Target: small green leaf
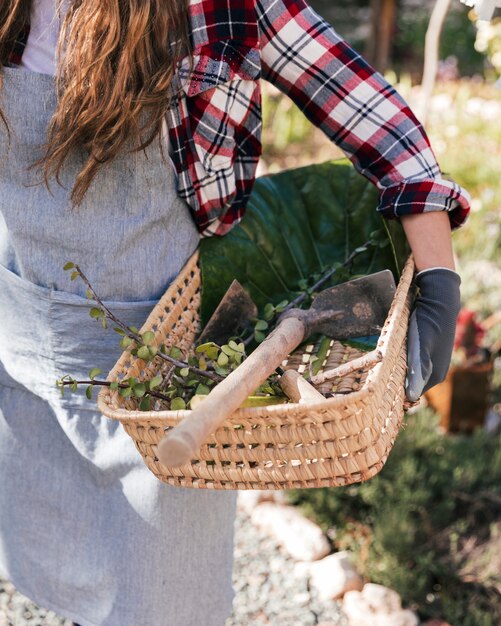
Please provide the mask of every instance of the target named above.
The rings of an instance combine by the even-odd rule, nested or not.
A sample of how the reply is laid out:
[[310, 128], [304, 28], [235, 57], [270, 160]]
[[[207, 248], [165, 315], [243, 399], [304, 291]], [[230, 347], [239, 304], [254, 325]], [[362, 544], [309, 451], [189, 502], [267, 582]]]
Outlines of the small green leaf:
[[138, 398], [140, 398], [144, 396], [146, 392], [146, 385], [143, 383], [139, 383], [133, 387], [133, 391], [134, 395]]
[[89, 300], [93, 299], [93, 295], [91, 291], [88, 288], [86, 291], [86, 296]]
[[119, 393], [122, 397], [126, 398], [132, 395], [132, 389], [131, 387], [127, 387], [125, 388], [121, 388], [119, 389]]
[[78, 387], [78, 383], [75, 381], [74, 380], [70, 386], [70, 388], [72, 392], [76, 392]]
[[214, 368], [215, 372], [221, 376], [222, 376], [224, 377], [228, 375], [228, 371], [227, 368], [216, 365]]
[[229, 357], [233, 357], [235, 353], [235, 350], [233, 349], [228, 345], [223, 345], [221, 348], [223, 353], [227, 355]]
[[172, 346], [169, 351], [169, 353], [168, 353], [170, 357], [177, 360], [181, 358], [182, 354], [181, 350], [176, 346]]
[[155, 357], [157, 355], [158, 351], [158, 347], [156, 346], [148, 346], [149, 354], [150, 355], [150, 359]]
[[198, 365], [199, 369], [203, 370], [203, 371], [207, 370], [207, 362], [204, 356], [203, 356], [199, 358]]
[[89, 372], [89, 377], [91, 380], [95, 380], [93, 379], [103, 371], [100, 368], [96, 367], [92, 368], [91, 368]]
[[182, 410], [186, 409], [186, 405], [184, 400], [181, 398], [177, 397], [172, 399], [170, 408], [172, 409], [170, 410]]
[[89, 313], [92, 318], [97, 319], [101, 317], [103, 317], [104, 314], [102, 310], [96, 307], [94, 307], [90, 309]]
[[267, 303], [264, 308], [263, 312], [263, 316], [265, 320], [270, 321], [273, 317], [275, 313], [275, 308], [272, 303]]
[[129, 328], [133, 333], [137, 334], [139, 333], [138, 329], [134, 326], [130, 326]]
[[103, 329], [106, 329], [107, 325], [107, 322], [105, 317], [103, 316], [101, 320], [101, 324]]
[[114, 327], [113, 330], [117, 333], [122, 336], [125, 336], [125, 331], [122, 329], [118, 327]]
[[162, 381], [163, 380], [161, 375], [157, 375], [149, 381], [149, 389], [152, 390], [160, 385], [161, 385]]
[[190, 372], [189, 368], [183, 368], [181, 369], [180, 370], [180, 375], [184, 378], [188, 376]]
[[237, 350], [243, 354], [245, 353], [245, 344], [242, 342], [240, 342], [237, 346]]
[[210, 391], [209, 387], [203, 384], [199, 384], [196, 389], [195, 394], [198, 395], [208, 395]]
[[222, 367], [226, 366], [228, 364], [229, 360], [228, 355], [223, 352], [221, 352], [218, 357], [217, 360], [217, 364]]
[[70, 276], [70, 280], [72, 281], [76, 279], [79, 275], [78, 271], [74, 271]]
[[151, 345], [155, 338], [155, 335], [153, 331], [146, 331], [146, 332], [142, 334], [142, 340], [144, 344], [148, 346]]
[[219, 352], [219, 348], [216, 346], [208, 349], [205, 353], [208, 359], [212, 360], [216, 360], [218, 356]]
[[268, 324], [265, 320], [259, 319], [256, 324], [255, 326], [255, 330], [259, 331], [263, 331], [267, 329], [268, 328]]
[[239, 351], [239, 349], [238, 345], [235, 340], [230, 340], [228, 343], [229, 348], [230, 348], [234, 351]]
[[114, 390], [118, 389], [119, 385], [120, 384], [116, 381], [110, 384], [110, 389]]
[[93, 385], [89, 385], [86, 390], [86, 395], [89, 400], [93, 399], [92, 398]]
[[146, 346], [142, 346], [138, 349], [137, 354], [138, 358], [148, 361], [150, 357], [150, 355], [149, 348]]
[[139, 406], [140, 410], [147, 411], [149, 411], [151, 407], [151, 397], [149, 396], [145, 396], [147, 397], [144, 397]]
[[287, 307], [289, 303], [288, 300], [282, 300], [278, 305], [277, 304], [275, 308], [277, 312], [281, 312]]
[[76, 265], [72, 262], [68, 262], [63, 266], [63, 270], [69, 270], [74, 268], [75, 266]]
[[196, 347], [195, 352], [200, 353], [204, 353], [208, 349], [212, 347], [214, 347], [218, 348], [217, 344], [213, 342], [206, 342]]
[[125, 336], [120, 340], [119, 344], [121, 348], [125, 350], [128, 347], [133, 343], [133, 340], [130, 338], [126, 336]]
[[266, 336], [264, 333], [258, 330], [257, 329], [254, 333], [254, 338], [257, 343], [260, 343], [265, 340]]

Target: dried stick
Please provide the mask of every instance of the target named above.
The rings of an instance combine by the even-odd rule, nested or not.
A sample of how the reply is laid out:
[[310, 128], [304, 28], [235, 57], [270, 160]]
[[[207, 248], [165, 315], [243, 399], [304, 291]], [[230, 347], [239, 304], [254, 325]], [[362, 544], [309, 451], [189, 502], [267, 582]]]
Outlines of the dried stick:
[[378, 350], [373, 350], [351, 361], [344, 363], [333, 369], [325, 371], [311, 378], [311, 382], [313, 385], [317, 385], [329, 380], [339, 377], [343, 377], [360, 369], [369, 367], [381, 361], [382, 359], [382, 353]]

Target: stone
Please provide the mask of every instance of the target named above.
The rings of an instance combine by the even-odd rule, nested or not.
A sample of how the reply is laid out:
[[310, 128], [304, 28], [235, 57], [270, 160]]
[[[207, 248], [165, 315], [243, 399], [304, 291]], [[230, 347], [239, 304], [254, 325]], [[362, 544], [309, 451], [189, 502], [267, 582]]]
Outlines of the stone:
[[286, 497], [283, 490], [254, 490], [240, 490], [237, 495], [237, 506], [238, 510], [243, 511], [250, 515], [257, 505], [263, 502], [274, 502], [278, 504], [286, 504]]
[[348, 619], [350, 626], [419, 626], [419, 619], [413, 611], [401, 608], [401, 600], [399, 594], [389, 588], [371, 583], [367, 583], [361, 592], [357, 591], [348, 591], [343, 598], [343, 610]]
[[312, 561], [320, 559], [328, 554], [331, 550], [330, 544], [319, 526], [302, 515], [294, 506], [277, 504], [269, 502], [263, 502], [253, 508], [251, 519], [253, 523], [274, 538], [285, 550], [291, 557], [299, 561]]
[[395, 612], [401, 609], [401, 598], [397, 592], [385, 586], [373, 583], [367, 583], [363, 588], [363, 597], [374, 612], [383, 612], [388, 613]]
[[308, 573], [310, 577], [310, 583], [317, 591], [320, 599], [325, 600], [334, 600], [342, 597], [347, 591], [354, 590], [362, 590], [363, 586], [363, 580], [356, 570], [351, 559], [350, 553], [346, 551], [342, 551], [329, 555], [322, 559], [309, 564]]

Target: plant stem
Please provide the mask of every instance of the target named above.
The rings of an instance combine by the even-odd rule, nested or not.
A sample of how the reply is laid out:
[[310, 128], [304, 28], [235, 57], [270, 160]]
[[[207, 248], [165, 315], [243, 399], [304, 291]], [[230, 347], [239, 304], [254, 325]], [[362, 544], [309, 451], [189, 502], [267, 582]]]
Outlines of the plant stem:
[[[82, 384], [104, 386], [111, 386], [112, 383], [107, 381], [100, 381], [95, 379], [93, 380], [76, 380], [60, 381], [60, 386], [65, 386], [75, 384]], [[171, 398], [159, 392], [151, 391], [147, 391], [146, 394], [147, 394], [170, 402]], [[128, 388], [128, 385], [124, 384], [118, 384], [118, 388]]]
[[[93, 298], [99, 306], [107, 318], [114, 322], [118, 327], [122, 329], [129, 338], [142, 345], [142, 340], [141, 336], [133, 331], [117, 317], [112, 312], [103, 302], [96, 293], [89, 281], [78, 265], [74, 267], [92, 295]], [[156, 356], [166, 361], [179, 368], [187, 368], [199, 375], [217, 382], [221, 381], [223, 377], [212, 371], [202, 370], [191, 365], [186, 362], [178, 360], [170, 356], [158, 351]]]
[[340, 267], [346, 267], [351, 264], [354, 259], [361, 253], [366, 251], [366, 248], [372, 245], [372, 240], [368, 240], [363, 244], [355, 249], [340, 266], [327, 270], [327, 273], [321, 278], [310, 288], [298, 296], [285, 307], [283, 312], [287, 311], [301, 303], [312, 293], [316, 291], [335, 275]]

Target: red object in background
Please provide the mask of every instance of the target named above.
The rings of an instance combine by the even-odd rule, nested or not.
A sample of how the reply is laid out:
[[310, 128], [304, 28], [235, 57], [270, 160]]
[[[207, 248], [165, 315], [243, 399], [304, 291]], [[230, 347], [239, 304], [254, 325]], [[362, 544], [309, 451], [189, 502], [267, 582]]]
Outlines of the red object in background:
[[483, 426], [487, 409], [488, 396], [493, 368], [493, 361], [490, 357], [490, 352], [481, 345], [486, 331], [484, 327], [476, 321], [476, 314], [468, 309], [462, 309], [458, 315], [454, 347], [460, 354], [459, 362], [451, 366], [444, 381], [427, 391], [425, 395], [429, 405], [441, 416], [440, 424], [446, 432], [472, 432], [475, 428]]
[[472, 311], [463, 308], [458, 315], [454, 345], [454, 349], [463, 348], [467, 357], [474, 356], [478, 351], [481, 345], [482, 340], [485, 334], [485, 330], [476, 320], [476, 314]]

